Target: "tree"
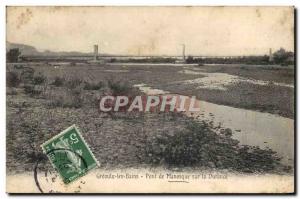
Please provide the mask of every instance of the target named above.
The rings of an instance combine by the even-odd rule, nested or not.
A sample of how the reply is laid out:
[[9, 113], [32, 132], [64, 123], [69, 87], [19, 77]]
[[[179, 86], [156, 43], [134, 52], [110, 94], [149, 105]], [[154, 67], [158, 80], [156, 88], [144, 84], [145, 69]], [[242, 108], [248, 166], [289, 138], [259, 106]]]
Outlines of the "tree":
[[19, 48], [12, 48], [14, 49], [10, 49], [6, 54], [7, 62], [18, 62], [18, 58], [20, 55], [21, 54]]
[[194, 58], [192, 56], [188, 56], [186, 60], [186, 63], [191, 64], [189, 63], [194, 63]]
[[289, 60], [290, 59], [294, 57], [294, 53], [293, 52], [289, 52], [284, 49], [285, 48], [281, 48], [273, 54], [274, 60], [275, 63], [280, 64], [286, 64]]

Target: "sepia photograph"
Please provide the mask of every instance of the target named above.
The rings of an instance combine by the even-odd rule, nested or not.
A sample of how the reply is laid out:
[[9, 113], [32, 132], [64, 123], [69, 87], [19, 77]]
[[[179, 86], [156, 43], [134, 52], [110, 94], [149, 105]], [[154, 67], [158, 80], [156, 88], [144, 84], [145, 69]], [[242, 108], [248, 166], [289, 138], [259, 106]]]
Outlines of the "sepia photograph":
[[6, 193], [26, 193], [117, 194], [121, 193], [142, 194], [290, 194], [295, 193], [295, 59], [295, 6], [6, 6]]

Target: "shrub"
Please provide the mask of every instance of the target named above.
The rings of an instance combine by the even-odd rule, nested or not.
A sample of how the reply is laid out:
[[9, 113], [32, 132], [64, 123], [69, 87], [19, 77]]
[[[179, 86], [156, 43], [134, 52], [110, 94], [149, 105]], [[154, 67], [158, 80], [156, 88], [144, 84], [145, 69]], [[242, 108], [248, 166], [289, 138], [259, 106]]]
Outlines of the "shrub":
[[44, 162], [46, 159], [42, 152], [40, 148], [40, 144], [42, 144], [42, 140], [44, 140], [45, 134], [43, 133], [41, 128], [38, 122], [34, 121], [22, 121], [20, 125], [20, 129], [22, 129], [22, 133], [25, 134], [24, 138], [24, 144], [23, 146], [25, 150], [27, 162], [31, 163], [35, 163], [42, 158], [43, 158]]
[[20, 48], [12, 48], [14, 49], [10, 49], [6, 54], [6, 58], [8, 63], [17, 62], [18, 62], [18, 59], [21, 54], [20, 50], [18, 49]]
[[55, 77], [54, 81], [50, 84], [53, 85], [57, 87], [59, 87], [63, 86], [64, 82], [65, 82], [65, 78], [59, 77]]
[[25, 67], [27, 68], [24, 68], [21, 74], [21, 77], [20, 78], [23, 83], [27, 84], [31, 84], [33, 81], [34, 73], [34, 69], [29, 67]]
[[83, 98], [81, 95], [81, 91], [76, 89], [67, 92], [61, 93], [54, 93], [48, 97], [50, 101], [47, 103], [48, 107], [53, 108], [57, 107], [68, 108], [81, 108], [83, 104]]
[[16, 89], [12, 88], [8, 88], [6, 91], [6, 94], [9, 95], [17, 95], [17, 93]]
[[188, 56], [186, 60], [186, 63], [190, 64], [195, 63], [194, 58], [192, 56]]
[[95, 83], [93, 83], [85, 82], [84, 87], [83, 89], [86, 90], [98, 90], [102, 88], [103, 88], [104, 85], [103, 82], [99, 81], [101, 82]]
[[127, 95], [131, 94], [133, 90], [132, 87], [131, 87], [126, 83], [118, 81], [115, 81], [110, 79], [109, 81], [108, 79], [108, 86], [111, 90], [112, 91], [112, 95], [116, 96], [119, 95]]
[[32, 97], [39, 95], [43, 92], [42, 91], [38, 89], [36, 89], [34, 85], [24, 85], [24, 90], [25, 94], [30, 95]]
[[7, 153], [8, 169], [12, 171], [20, 170], [20, 167], [24, 171], [32, 171], [37, 162], [39, 162], [39, 169], [43, 169], [46, 165], [48, 167], [47, 161], [47, 157], [42, 151], [40, 146], [43, 142], [49, 138], [49, 134], [45, 128], [42, 128], [41, 123], [34, 114], [27, 114], [20, 120], [13, 120], [7, 121], [7, 138], [6, 136], [7, 143], [6, 147]]
[[187, 125], [186, 131], [178, 133], [172, 136], [168, 135], [158, 135], [146, 145], [146, 154], [148, 162], [155, 165], [166, 164], [169, 166], [198, 166], [211, 168], [228, 169], [244, 172], [262, 172], [274, 170], [279, 164], [280, 158], [276, 157], [276, 152], [269, 150], [263, 150], [257, 147], [245, 146], [239, 146], [237, 140], [232, 139], [230, 133], [225, 133], [225, 135], [220, 135], [211, 130], [211, 128], [207, 123], [203, 122], [201, 123], [193, 121]]
[[20, 84], [21, 80], [20, 79], [17, 72], [10, 71], [6, 73], [6, 86], [9, 87], [16, 87]]
[[73, 89], [80, 86], [82, 82], [82, 80], [75, 78], [76, 79], [71, 79], [66, 82], [66, 87], [70, 88], [68, 89]]
[[17, 65], [19, 64], [13, 66], [15, 67], [13, 68], [18, 69], [23, 69], [25, 67], [22, 65]]
[[44, 75], [40, 74], [38, 74], [38, 75], [33, 77], [33, 84], [36, 85], [40, 85], [46, 82], [46, 77]]
[[69, 104], [67, 104], [67, 106], [75, 108], [79, 108], [82, 107], [83, 103], [83, 97], [81, 95], [81, 90], [77, 90], [79, 89], [76, 90], [72, 90], [71, 93]]

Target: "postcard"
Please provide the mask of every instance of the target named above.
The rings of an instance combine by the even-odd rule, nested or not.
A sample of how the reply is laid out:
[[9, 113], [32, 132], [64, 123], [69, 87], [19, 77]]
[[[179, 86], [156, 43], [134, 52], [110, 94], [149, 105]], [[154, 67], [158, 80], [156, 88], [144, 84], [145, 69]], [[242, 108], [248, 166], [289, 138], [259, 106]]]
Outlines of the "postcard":
[[295, 8], [291, 6], [249, 6], [245, 7], [223, 6], [208, 7], [202, 6], [87, 6], [7, 6], [6, 11], [6, 192], [11, 193], [98, 193], [103, 194], [130, 193], [169, 194], [180, 193], [207, 194], [266, 193], [295, 193], [295, 139], [295, 47]]

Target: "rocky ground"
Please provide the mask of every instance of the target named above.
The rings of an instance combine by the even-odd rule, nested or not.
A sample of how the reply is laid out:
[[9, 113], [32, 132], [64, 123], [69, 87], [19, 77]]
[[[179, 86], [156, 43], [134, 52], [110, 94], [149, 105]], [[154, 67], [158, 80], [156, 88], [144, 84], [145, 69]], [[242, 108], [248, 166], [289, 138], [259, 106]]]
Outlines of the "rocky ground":
[[[35, 71], [33, 77], [21, 78], [19, 84], [15, 85], [7, 84], [7, 166], [8, 172], [17, 172], [32, 171], [38, 158], [43, 156], [39, 145], [73, 124], [77, 125], [81, 130], [85, 139], [103, 168], [126, 168], [150, 166], [183, 167], [225, 169], [241, 172], [290, 172], [294, 169], [280, 164], [280, 158], [272, 150], [263, 150], [257, 147], [239, 145], [238, 141], [231, 138], [232, 134], [231, 129], [216, 129], [204, 121], [196, 121], [181, 114], [167, 113], [134, 113], [130, 114], [122, 113], [109, 114], [99, 113], [97, 105], [97, 97], [110, 90], [115, 89], [129, 93], [133, 92], [130, 84], [136, 83], [141, 80], [129, 80], [129, 87], [118, 81], [112, 84], [106, 82], [108, 81], [100, 75], [96, 80], [101, 80], [103, 84], [95, 84], [95, 72], [93, 77], [89, 78], [90, 83], [80, 82], [74, 79], [75, 73], [69, 75], [67, 79], [59, 80], [50, 75], [49, 70], [42, 73]], [[181, 81], [189, 77], [187, 76], [181, 77]], [[48, 159], [43, 162], [47, 165]], [[42, 80], [41, 76], [46, 78]]]
[[[116, 65], [91, 66], [79, 64], [71, 67], [65, 66], [56, 69], [50, 66], [40, 67], [35, 67], [36, 71], [40, 71], [51, 79], [57, 76], [77, 77], [80, 73], [82, 78], [92, 81], [99, 79], [105, 80], [112, 78], [127, 82], [131, 85], [138, 84], [145, 84], [154, 88], [160, 89], [184, 95], [195, 95], [198, 99], [218, 104], [275, 114], [293, 119], [294, 117], [294, 66], [288, 66], [284, 67], [280, 66], [266, 66], [244, 65], [224, 65], [184, 66], [164, 65], [160, 66], [143, 64], [139, 65], [128, 65], [124, 64]], [[209, 76], [211, 74], [218, 74], [221, 76], [217, 80], [212, 79], [205, 83], [211, 85], [213, 89], [203, 87], [203, 82], [192, 84], [181, 84], [185, 81], [191, 81]], [[228, 76], [242, 78], [246, 81], [226, 81]], [[227, 89], [215, 89], [214, 84], [224, 85], [222, 86]]]

